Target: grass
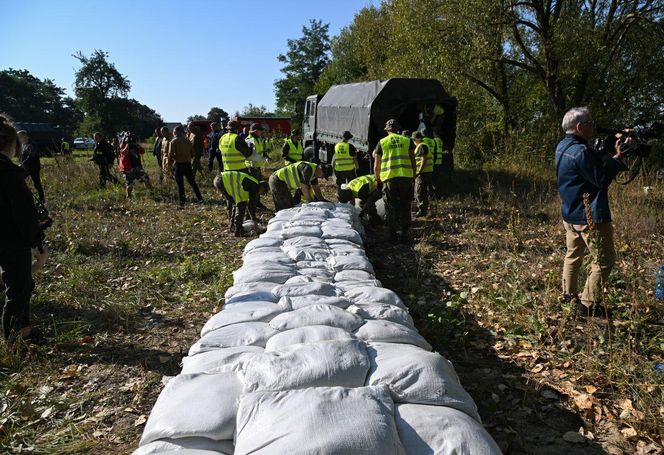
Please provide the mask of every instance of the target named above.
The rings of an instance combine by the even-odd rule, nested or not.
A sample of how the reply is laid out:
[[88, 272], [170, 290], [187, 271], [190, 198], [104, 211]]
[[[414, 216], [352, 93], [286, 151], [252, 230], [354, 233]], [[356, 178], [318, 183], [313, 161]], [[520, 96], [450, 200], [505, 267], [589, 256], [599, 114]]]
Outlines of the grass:
[[[44, 159], [44, 185], [55, 224], [47, 234], [51, 256], [44, 271], [36, 277], [37, 287], [32, 304], [33, 321], [46, 335], [46, 343], [13, 351], [0, 344], [0, 453], [78, 454], [131, 453], [138, 443], [144, 422], [161, 388], [162, 377], [177, 374], [179, 361], [219, 303], [239, 263], [245, 241], [229, 237], [226, 216], [209, 176], [199, 180], [207, 203], [177, 211], [174, 182], [156, 183], [152, 193], [137, 183], [134, 200], [125, 200], [123, 186], [97, 187], [97, 173], [86, 152], [75, 152], [73, 159]], [[619, 261], [607, 287], [607, 301], [617, 309], [618, 319], [610, 329], [575, 319], [572, 309], [558, 302], [564, 243], [559, 214], [559, 204], [551, 169], [504, 167], [477, 171], [459, 171], [455, 176], [444, 201], [433, 203], [432, 216], [413, 225], [417, 241], [414, 250], [385, 249], [378, 239], [370, 247], [384, 285], [397, 289], [407, 299], [421, 332], [440, 350], [455, 360], [479, 347], [521, 369], [525, 380], [540, 387], [548, 386], [569, 397], [565, 405], [580, 416], [596, 434], [605, 422], [615, 422], [618, 429], [635, 428], [638, 434], [622, 442], [632, 450], [639, 440], [651, 442], [662, 432], [664, 377], [652, 371], [664, 352], [663, 305], [653, 297], [655, 268], [664, 256], [664, 188], [658, 183], [646, 198], [639, 183], [611, 189]], [[477, 394], [485, 418], [512, 412], [505, 401], [482, 400]], [[577, 404], [579, 394], [590, 395], [591, 407]], [[156, 176], [154, 158], [145, 156], [150, 174]], [[480, 385], [462, 377], [465, 385], [477, 389]]]

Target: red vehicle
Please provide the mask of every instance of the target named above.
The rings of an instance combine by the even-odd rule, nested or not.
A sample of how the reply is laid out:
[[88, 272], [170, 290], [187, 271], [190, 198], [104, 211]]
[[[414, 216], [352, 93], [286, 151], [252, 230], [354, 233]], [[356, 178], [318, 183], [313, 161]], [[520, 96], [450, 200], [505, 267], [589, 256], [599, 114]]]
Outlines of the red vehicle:
[[291, 119], [287, 117], [244, 117], [238, 116], [232, 119], [240, 123], [239, 132], [240, 132], [246, 127], [247, 131], [252, 123], [260, 123], [265, 129], [266, 133], [271, 134], [275, 134], [279, 136], [289, 136], [291, 132]]

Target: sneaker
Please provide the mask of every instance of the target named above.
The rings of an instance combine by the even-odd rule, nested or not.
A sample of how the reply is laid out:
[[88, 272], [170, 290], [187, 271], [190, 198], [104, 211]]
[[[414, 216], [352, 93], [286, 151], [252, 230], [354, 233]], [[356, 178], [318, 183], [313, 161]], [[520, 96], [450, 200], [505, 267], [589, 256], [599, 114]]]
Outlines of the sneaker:
[[598, 303], [588, 306], [578, 301], [576, 305], [577, 309], [577, 315], [580, 317], [585, 317], [602, 318], [604, 319], [612, 317], [612, 312], [606, 308], [604, 304]]

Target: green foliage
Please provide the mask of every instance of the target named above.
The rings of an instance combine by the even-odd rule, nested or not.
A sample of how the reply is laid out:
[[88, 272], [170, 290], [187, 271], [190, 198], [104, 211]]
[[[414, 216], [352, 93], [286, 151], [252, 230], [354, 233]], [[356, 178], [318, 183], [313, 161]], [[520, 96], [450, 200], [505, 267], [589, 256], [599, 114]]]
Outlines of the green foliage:
[[203, 121], [208, 119], [204, 116], [199, 114], [195, 114], [188, 117], [187, 116], [186, 122], [188, 123], [194, 121]]
[[229, 115], [226, 111], [219, 107], [212, 107], [208, 113], [206, 119], [212, 121], [218, 122], [222, 119], [228, 120], [229, 119]]
[[249, 117], [273, 117], [276, 115], [273, 113], [268, 111], [267, 107], [263, 105], [257, 106], [250, 103], [244, 107], [242, 113], [241, 111], [240, 116]]

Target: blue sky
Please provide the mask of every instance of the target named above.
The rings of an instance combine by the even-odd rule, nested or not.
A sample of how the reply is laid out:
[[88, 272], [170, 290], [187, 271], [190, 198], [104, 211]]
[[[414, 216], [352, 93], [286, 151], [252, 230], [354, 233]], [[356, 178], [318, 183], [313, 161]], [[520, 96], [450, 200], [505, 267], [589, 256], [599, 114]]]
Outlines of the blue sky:
[[1, 0], [3, 25], [0, 29], [0, 68], [26, 69], [39, 78], [51, 78], [73, 96], [74, 71], [80, 66], [71, 55], [79, 50], [88, 55], [95, 49], [106, 50], [120, 72], [128, 77], [132, 85], [130, 96], [155, 109], [167, 121], [181, 121], [191, 114], [206, 114], [211, 106], [220, 106], [231, 114], [250, 103], [274, 108], [274, 81], [281, 76], [277, 55], [286, 51], [287, 39], [300, 37], [302, 27], [312, 19], [320, 19], [329, 24], [331, 36], [351, 22], [355, 13], [366, 5], [377, 4], [379, 0], [338, 0], [334, 1], [272, 0], [235, 1], [107, 0]]

